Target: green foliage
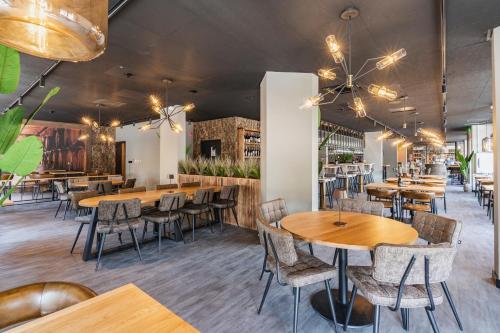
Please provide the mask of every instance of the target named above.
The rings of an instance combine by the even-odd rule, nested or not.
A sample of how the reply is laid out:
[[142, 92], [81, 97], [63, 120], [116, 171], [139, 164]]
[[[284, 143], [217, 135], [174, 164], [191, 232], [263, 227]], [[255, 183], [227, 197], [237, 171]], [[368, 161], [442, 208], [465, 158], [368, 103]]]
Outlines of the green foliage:
[[474, 155], [474, 151], [471, 152], [468, 156], [464, 156], [459, 150], [455, 150], [455, 159], [459, 162], [460, 168], [461, 173], [464, 178], [464, 182], [468, 180], [469, 173], [470, 163]]
[[179, 161], [178, 166], [179, 173], [186, 174], [193, 174], [211, 176], [226, 177], [247, 178], [260, 179], [260, 165], [257, 161], [249, 159], [235, 162], [228, 158], [222, 159], [210, 159], [198, 158], [194, 160], [189, 158], [183, 161]]
[[59, 87], [55, 87], [51, 89], [42, 101], [35, 109], [35, 110], [31, 112], [29, 116], [28, 116], [24, 125], [23, 128], [27, 125], [29, 121], [31, 121], [34, 117], [43, 107], [51, 98], [59, 93], [60, 89]]
[[353, 160], [353, 154], [351, 153], [343, 153], [338, 156], [338, 159], [339, 163], [351, 163]]
[[2, 45], [0, 45], [0, 93], [5, 94], [15, 93], [19, 82], [20, 74], [20, 57], [18, 52], [12, 49]]
[[24, 115], [24, 111], [21, 106], [17, 106], [4, 114], [0, 116], [0, 156], [4, 154], [8, 149], [16, 140], [21, 130], [21, 126]]
[[27, 176], [37, 168], [42, 158], [43, 152], [43, 148], [42, 144], [38, 138], [34, 136], [29, 136], [13, 144], [2, 157], [0, 161], [0, 169], [20, 176]]

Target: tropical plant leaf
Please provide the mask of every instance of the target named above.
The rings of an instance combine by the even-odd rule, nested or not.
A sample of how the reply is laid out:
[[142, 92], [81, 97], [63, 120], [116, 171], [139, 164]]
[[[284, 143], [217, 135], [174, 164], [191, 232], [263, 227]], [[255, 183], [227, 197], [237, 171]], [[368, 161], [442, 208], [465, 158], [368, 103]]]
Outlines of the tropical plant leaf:
[[23, 126], [22, 129], [24, 129], [24, 128], [34, 117], [43, 107], [53, 96], [57, 95], [60, 90], [60, 88], [59, 87], [55, 87], [51, 89], [42, 101], [32, 113], [27, 117], [26, 121]]
[[320, 144], [318, 148], [318, 150], [320, 150], [326, 145], [329, 140], [338, 130], [339, 129], [335, 129], [335, 130], [327, 135]]
[[0, 93], [5, 94], [9, 94], [15, 92], [17, 88], [19, 82], [20, 74], [20, 58], [19, 53], [15, 50], [0, 44]]
[[[25, 177], [20, 177], [14, 185], [10, 187], [10, 189], [2, 196], [0, 196], [0, 207], [2, 206], [4, 202], [8, 199], [21, 182], [24, 178]], [[3, 194], [3, 189], [2, 192]]]
[[18, 106], [14, 108], [9, 110], [4, 114], [0, 116], [0, 155], [3, 155], [8, 149], [16, 140], [19, 134], [21, 129], [21, 125], [24, 115], [24, 111], [22, 107]]
[[4, 171], [13, 173], [20, 176], [24, 176], [28, 175], [36, 169], [42, 160], [43, 150], [42, 144], [38, 138], [34, 136], [29, 136], [13, 144], [2, 157], [0, 161], [0, 169]]

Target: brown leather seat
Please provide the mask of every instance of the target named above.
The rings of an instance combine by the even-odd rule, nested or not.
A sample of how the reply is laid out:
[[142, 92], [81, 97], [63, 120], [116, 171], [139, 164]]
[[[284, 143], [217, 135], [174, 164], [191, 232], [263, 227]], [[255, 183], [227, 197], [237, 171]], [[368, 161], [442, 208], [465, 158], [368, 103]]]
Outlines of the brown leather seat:
[[0, 292], [0, 329], [25, 321], [41, 317], [60, 310], [96, 296], [95, 292], [85, 286], [74, 283], [64, 282], [41, 282], [27, 285]]

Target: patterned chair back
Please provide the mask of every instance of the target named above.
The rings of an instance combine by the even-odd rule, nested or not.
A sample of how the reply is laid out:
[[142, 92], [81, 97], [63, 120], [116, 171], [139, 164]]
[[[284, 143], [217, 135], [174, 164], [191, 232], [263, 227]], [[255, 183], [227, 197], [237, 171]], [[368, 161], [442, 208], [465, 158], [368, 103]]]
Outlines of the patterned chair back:
[[134, 188], [136, 182], [136, 178], [128, 178], [124, 184], [122, 188], [126, 189], [133, 188]]
[[111, 193], [113, 188], [112, 186], [112, 182], [110, 181], [91, 181], [88, 186], [88, 190], [95, 190], [99, 192], [101, 194], [109, 194]]
[[416, 212], [413, 221], [413, 226], [417, 231], [419, 235], [419, 238], [423, 239], [433, 244], [447, 243], [453, 246], [457, 246], [462, 227], [462, 223], [459, 221], [441, 216], [425, 212]]
[[366, 188], [367, 195], [370, 197], [374, 197], [377, 199], [392, 199], [396, 196], [397, 192], [396, 190], [376, 189], [372, 189], [368, 188], [367, 190]]
[[[297, 263], [298, 259], [297, 253], [295, 249], [294, 242], [292, 234], [287, 231], [271, 226], [258, 218], [256, 221], [259, 237], [269, 256], [283, 264], [289, 266], [293, 266]], [[276, 259], [273, 247], [276, 252], [277, 257]]]
[[140, 217], [141, 213], [141, 204], [140, 199], [134, 198], [135, 199], [123, 200], [104, 200], [99, 202], [98, 211], [98, 218], [99, 222], [105, 222], [110, 223], [118, 221], [123, 221]]
[[182, 192], [178, 193], [176, 193], [162, 194], [160, 200], [159, 207], [158, 205], [158, 210], [165, 212], [175, 211], [183, 207], [185, 203], [186, 199], [186, 193]]
[[405, 285], [426, 284], [426, 267], [425, 260], [427, 257], [429, 266], [427, 270], [428, 278], [428, 283], [437, 283], [446, 281], [451, 274], [453, 263], [456, 253], [456, 248], [448, 244], [428, 245], [402, 245], [380, 244], [375, 247], [373, 269], [373, 278], [382, 283], [392, 283], [399, 284], [411, 261], [415, 260], [405, 282]]
[[340, 199], [340, 206], [342, 211], [350, 212], [354, 212], [367, 214], [379, 216], [383, 216], [384, 205], [380, 202], [372, 201], [357, 200], [349, 199]]
[[79, 204], [80, 201], [84, 199], [99, 196], [99, 193], [96, 191], [70, 191], [68, 194], [71, 200], [71, 204], [73, 209], [77, 210], [81, 208]]
[[66, 192], [66, 188], [65, 190], [64, 183], [61, 181], [54, 181], [54, 185], [58, 194], [65, 194]]
[[206, 189], [202, 189], [196, 190], [196, 191], [193, 198], [193, 204], [205, 204], [207, 205], [213, 201], [213, 198], [214, 192], [213, 188], [210, 188]]
[[145, 186], [141, 186], [141, 187], [128, 188], [124, 188], [118, 189], [118, 193], [120, 194], [129, 193], [146, 192], [146, 188]]
[[281, 220], [288, 215], [288, 212], [285, 200], [281, 198], [261, 203], [260, 208], [263, 219], [269, 224], [274, 224], [278, 227]]
[[226, 185], [228, 186], [223, 186], [221, 191], [220, 198], [221, 199], [226, 200], [230, 200], [236, 202], [237, 202], [238, 197], [239, 193], [239, 186], [237, 185]]

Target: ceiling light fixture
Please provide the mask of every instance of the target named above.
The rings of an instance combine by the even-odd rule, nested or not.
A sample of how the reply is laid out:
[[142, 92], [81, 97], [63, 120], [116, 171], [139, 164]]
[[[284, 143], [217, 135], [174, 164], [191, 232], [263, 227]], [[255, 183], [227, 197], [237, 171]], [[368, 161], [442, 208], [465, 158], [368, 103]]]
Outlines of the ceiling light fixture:
[[[81, 118], [81, 121], [89, 127], [91, 131], [95, 133], [95, 136], [100, 138], [103, 143], [114, 143], [114, 138], [108, 134], [107, 127], [116, 127], [120, 126], [120, 121], [114, 120], [107, 126], [101, 126], [101, 110], [102, 104], [97, 104], [96, 106], [98, 109], [98, 121], [93, 120], [90, 118], [85, 116]], [[87, 134], [82, 134], [77, 140], [83, 141], [91, 137]]]
[[392, 142], [392, 146], [396, 146], [405, 142], [405, 139], [403, 138], [399, 138]]
[[389, 137], [393, 135], [393, 132], [389, 130], [386, 130], [386, 131], [377, 137], [377, 139], [378, 141], [389, 138]]
[[54, 60], [75, 61], [90, 61], [103, 53], [107, 45], [108, 21], [108, 1], [82, 0], [17, 0], [15, 1], [0, 1], [0, 20], [2, 24], [2, 29], [0, 33], [0, 43], [17, 50], [35, 56]]
[[41, 75], [39, 81], [39, 86], [40, 88], [44, 88], [45, 86], [45, 76], [43, 75]]
[[170, 127], [173, 132], [178, 133], [182, 132], [183, 130], [182, 126], [174, 121], [173, 118], [176, 115], [182, 112], [189, 112], [195, 109], [195, 103], [189, 103], [182, 106], [180, 105], [168, 106], [168, 86], [174, 81], [167, 79], [163, 79], [162, 81], [165, 85], [165, 100], [163, 104], [159, 97], [155, 95], [150, 95], [149, 99], [153, 110], [160, 115], [160, 118], [149, 122], [141, 127], [140, 130], [157, 129], [165, 122], [169, 122], [168, 123]]
[[[331, 55], [335, 63], [341, 66], [345, 75], [344, 83], [340, 84], [333, 88], [326, 88], [326, 92], [311, 97], [305, 101], [301, 108], [309, 108], [321, 105], [332, 104], [346, 89], [350, 90], [354, 106], [349, 108], [355, 111], [358, 117], [366, 117], [366, 109], [361, 99], [359, 92], [359, 80], [374, 70], [381, 70], [395, 63], [406, 55], [406, 50], [403, 48], [386, 56], [367, 59], [361, 67], [355, 74], [352, 70], [351, 51], [351, 20], [359, 16], [359, 10], [354, 7], [349, 7], [342, 12], [340, 16], [343, 20], [347, 21], [348, 39], [348, 58], [346, 62], [341, 46], [334, 35], [327, 36], [325, 40]], [[398, 93], [384, 86], [372, 84], [368, 88], [368, 92], [372, 95], [390, 100], [396, 99]], [[318, 70], [318, 75], [322, 78], [330, 80], [336, 80], [337, 74], [330, 68]], [[373, 61], [377, 61], [371, 69], [365, 70], [365, 67]], [[324, 102], [326, 96], [331, 96], [330, 100]]]

